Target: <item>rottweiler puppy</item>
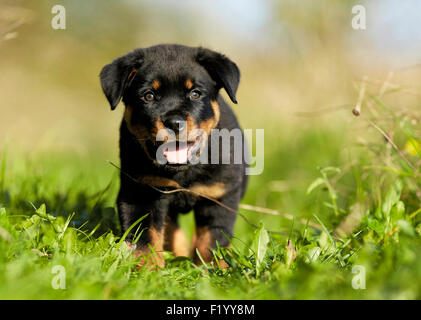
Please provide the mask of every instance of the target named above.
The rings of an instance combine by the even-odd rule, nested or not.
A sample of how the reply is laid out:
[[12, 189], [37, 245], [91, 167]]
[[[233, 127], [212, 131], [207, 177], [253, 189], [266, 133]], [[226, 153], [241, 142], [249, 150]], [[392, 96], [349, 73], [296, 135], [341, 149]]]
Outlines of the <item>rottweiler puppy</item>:
[[[234, 113], [218, 92], [224, 88], [232, 102], [237, 103], [236, 94], [241, 74], [235, 63], [222, 54], [200, 47], [190, 47], [179, 45], [159, 45], [147, 48], [140, 48], [116, 59], [102, 69], [100, 75], [101, 87], [113, 111], [122, 99], [125, 110], [120, 129], [121, 184], [117, 200], [117, 205], [123, 233], [141, 217], [148, 214], [142, 222], [140, 239], [136, 234], [136, 252], [144, 257], [152, 251], [153, 264], [164, 267], [163, 250], [172, 251], [175, 256], [189, 256], [186, 238], [177, 221], [178, 214], [194, 211], [196, 229], [190, 252], [195, 262], [200, 263], [196, 248], [205, 262], [210, 262], [213, 258], [209, 248], [215, 248], [217, 241], [221, 247], [230, 245], [227, 238], [232, 236], [236, 214], [213, 201], [213, 199], [236, 211], [247, 186], [246, 161], [233, 161], [235, 139], [228, 139], [229, 148], [210, 148], [211, 143], [217, 145], [221, 138], [212, 134], [222, 129], [241, 131]], [[243, 160], [247, 153], [244, 138], [241, 133]], [[133, 242], [135, 234], [133, 227], [127, 238], [129, 242]], [[222, 159], [228, 151], [229, 164]], [[190, 161], [195, 157], [200, 157], [201, 161]], [[145, 257], [139, 264], [145, 264]], [[198, 133], [191, 138], [193, 131]], [[178, 191], [183, 188], [191, 191]]]

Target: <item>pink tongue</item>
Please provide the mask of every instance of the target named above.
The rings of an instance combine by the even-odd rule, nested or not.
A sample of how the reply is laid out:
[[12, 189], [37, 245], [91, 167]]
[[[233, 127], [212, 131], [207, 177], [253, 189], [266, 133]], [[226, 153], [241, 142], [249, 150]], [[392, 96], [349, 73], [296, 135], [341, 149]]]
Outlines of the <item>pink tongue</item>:
[[188, 149], [187, 144], [183, 143], [178, 147], [173, 146], [168, 147], [164, 152], [164, 155], [167, 159], [169, 163], [174, 163], [178, 164], [187, 163], [188, 157]]

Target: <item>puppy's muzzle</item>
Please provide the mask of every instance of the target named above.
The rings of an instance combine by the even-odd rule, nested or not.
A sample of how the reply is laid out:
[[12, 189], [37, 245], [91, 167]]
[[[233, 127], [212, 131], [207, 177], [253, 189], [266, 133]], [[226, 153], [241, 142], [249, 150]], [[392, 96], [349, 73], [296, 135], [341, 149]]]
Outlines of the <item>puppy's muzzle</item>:
[[186, 129], [187, 125], [186, 124], [186, 120], [184, 119], [180, 116], [172, 116], [170, 117], [164, 121], [164, 125], [168, 128], [172, 130], [177, 134], [182, 132]]

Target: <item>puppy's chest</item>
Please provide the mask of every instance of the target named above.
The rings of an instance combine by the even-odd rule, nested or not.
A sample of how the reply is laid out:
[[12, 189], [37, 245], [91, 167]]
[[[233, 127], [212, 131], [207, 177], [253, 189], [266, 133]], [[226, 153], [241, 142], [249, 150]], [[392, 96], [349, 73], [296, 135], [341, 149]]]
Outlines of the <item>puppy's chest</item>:
[[170, 210], [175, 211], [179, 213], [187, 213], [191, 211], [192, 210], [199, 199], [198, 197], [189, 193], [185, 192], [178, 192], [172, 195], [171, 194], [170, 205]]

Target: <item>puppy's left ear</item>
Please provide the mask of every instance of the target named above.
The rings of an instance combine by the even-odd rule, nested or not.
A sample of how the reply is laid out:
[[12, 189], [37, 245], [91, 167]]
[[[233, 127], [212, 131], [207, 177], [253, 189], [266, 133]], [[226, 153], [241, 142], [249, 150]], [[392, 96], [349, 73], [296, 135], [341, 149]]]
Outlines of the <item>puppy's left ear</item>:
[[116, 59], [109, 64], [103, 67], [102, 71], [100, 73], [100, 80], [103, 91], [113, 111], [116, 108], [123, 96], [125, 90], [133, 79], [137, 70], [141, 65], [143, 58], [143, 53], [141, 49], [137, 49], [129, 53]]
[[199, 47], [197, 56], [196, 61], [205, 68], [211, 77], [217, 84], [219, 88], [223, 87], [226, 91], [232, 102], [237, 103], [236, 96], [237, 91], [240, 79], [240, 72], [236, 64], [228, 58], [221, 54], [208, 49], [200, 48]]

